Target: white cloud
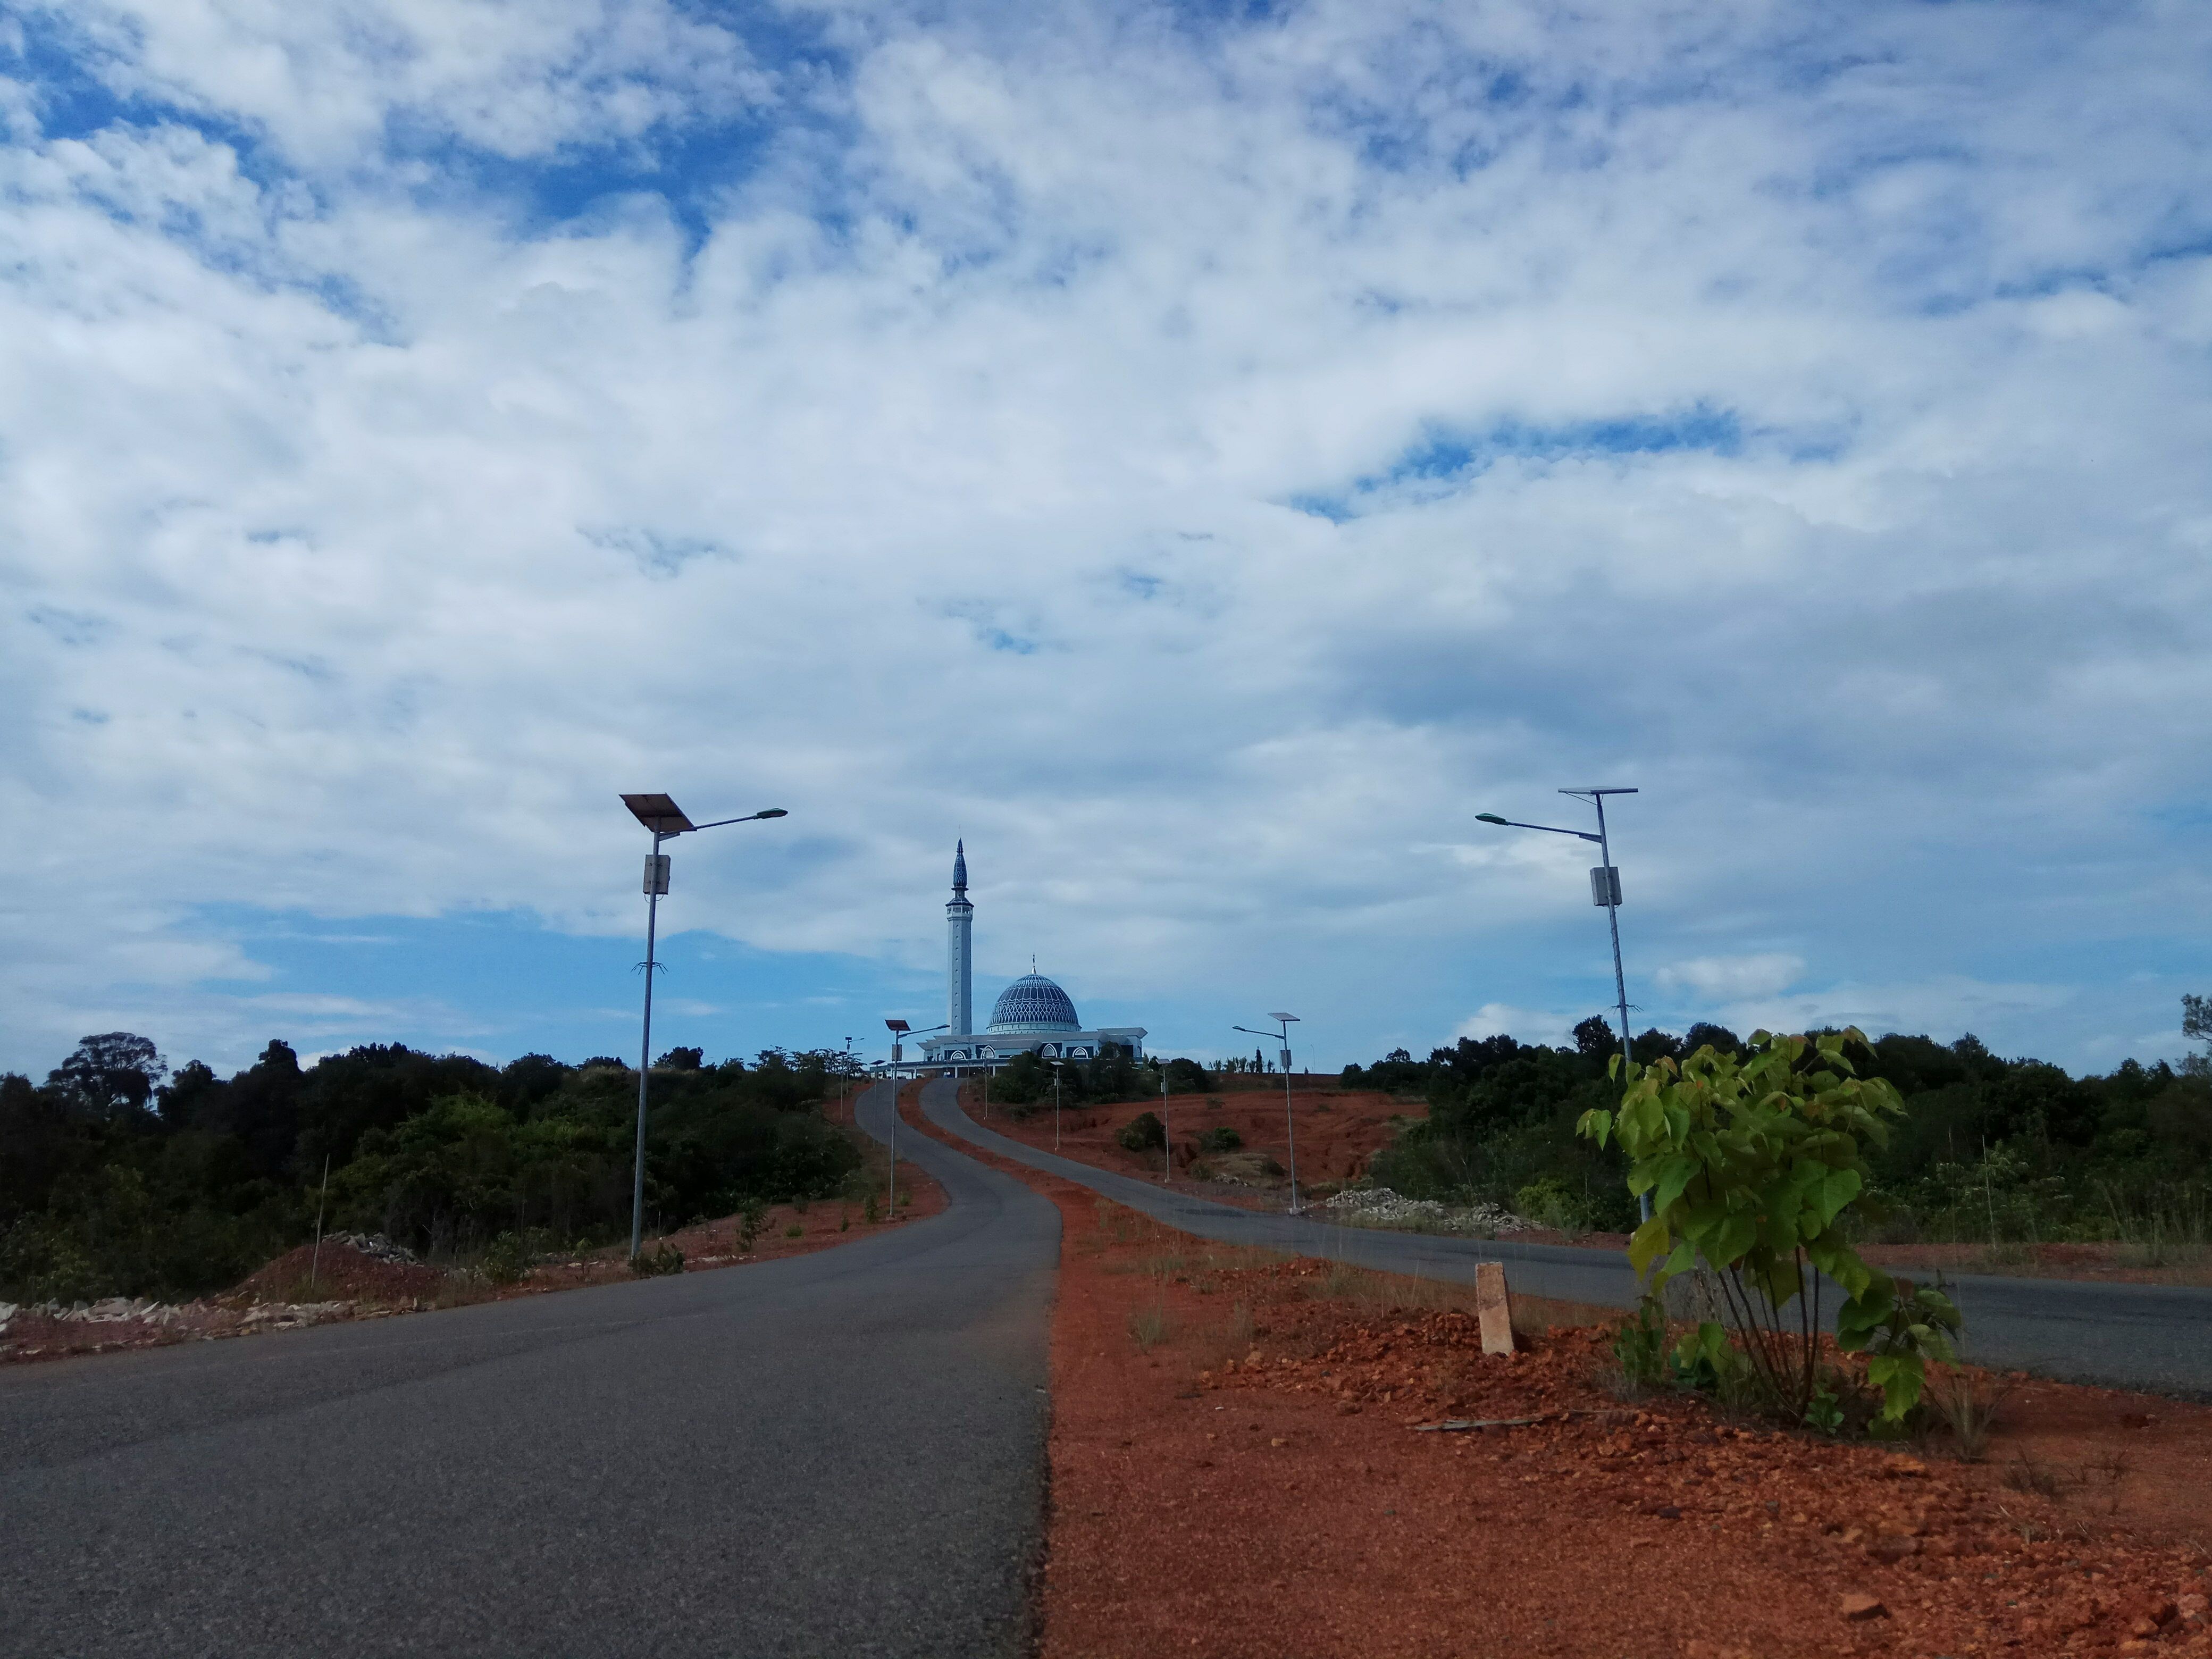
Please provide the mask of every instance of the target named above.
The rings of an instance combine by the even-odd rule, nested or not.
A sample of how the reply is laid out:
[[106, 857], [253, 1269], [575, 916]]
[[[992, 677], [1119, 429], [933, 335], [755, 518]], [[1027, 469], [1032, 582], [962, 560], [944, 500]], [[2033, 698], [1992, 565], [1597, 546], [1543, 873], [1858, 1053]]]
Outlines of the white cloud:
[[1686, 992], [1707, 1002], [1770, 997], [1785, 990], [1802, 975], [1806, 965], [1803, 958], [1786, 953], [1766, 952], [1730, 957], [1704, 957], [1683, 961], [1659, 969], [1654, 978], [1662, 989]]
[[[2187, 13], [1863, 8], [1827, 41], [1751, 0], [1678, 15], [1320, 4], [1262, 25], [1195, 28], [1079, 10], [1062, 31], [829, 7], [821, 61], [779, 62], [675, 4], [188, 4], [75, 9], [58, 39], [135, 105], [94, 130], [0, 154], [0, 830], [26, 854], [0, 1037], [27, 1054], [137, 1007], [231, 1029], [201, 907], [247, 903], [349, 916], [526, 907], [574, 931], [628, 930], [635, 847], [612, 793], [664, 786], [698, 809], [789, 805], [786, 824], [678, 845], [684, 915], [761, 945], [930, 963], [946, 845], [966, 832], [996, 967], [1043, 945], [1098, 995], [1182, 1002], [1277, 974], [1334, 1003], [1473, 940], [1484, 964], [1419, 994], [1433, 1024], [1603, 949], [1575, 841], [1481, 829], [1477, 811], [1579, 826], [1560, 783], [1638, 781], [1614, 820], [1632, 958], [1676, 964], [1662, 986], [1730, 1006], [1828, 1007], [1791, 983], [1998, 987], [1985, 1012], [2048, 1033], [2069, 1004], [2013, 998], [2008, 962], [2124, 935], [2155, 956], [2202, 937], [2212, 887], [2176, 854], [2211, 776], [2197, 729], [2207, 694], [2211, 200], [2198, 189], [2207, 24]], [[556, 226], [486, 160], [556, 161], [626, 145], [606, 198]], [[690, 175], [665, 135], [730, 134], [780, 99], [750, 161]], [[166, 938], [185, 948], [143, 977], [115, 953]]]

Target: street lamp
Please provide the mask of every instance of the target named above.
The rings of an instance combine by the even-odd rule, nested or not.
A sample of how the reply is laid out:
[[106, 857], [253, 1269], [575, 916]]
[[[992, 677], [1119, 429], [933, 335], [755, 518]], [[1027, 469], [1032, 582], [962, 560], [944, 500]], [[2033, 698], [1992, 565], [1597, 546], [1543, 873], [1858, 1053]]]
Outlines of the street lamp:
[[632, 1257], [635, 1261], [641, 1249], [642, 1198], [651, 1040], [650, 1029], [657, 939], [657, 902], [669, 891], [671, 860], [659, 850], [664, 842], [683, 833], [744, 822], [779, 818], [788, 815], [785, 809], [775, 808], [704, 824], [693, 824], [666, 793], [625, 793], [620, 797], [641, 823], [653, 834], [653, 850], [644, 866], [643, 891], [648, 898], [648, 955], [646, 962], [642, 1036], [634, 1163]]
[[1287, 1040], [1288, 1024], [1298, 1023], [1298, 1017], [1287, 1012], [1270, 1012], [1267, 1017], [1277, 1021], [1281, 1029], [1274, 1034], [1237, 1025], [1231, 1029], [1251, 1035], [1276, 1037], [1279, 1044], [1279, 1060], [1285, 1079], [1286, 1129], [1290, 1165], [1290, 1193], [1289, 1212], [1294, 1215], [1300, 1212], [1295, 1155], [1295, 1133], [1291, 1102], [1291, 1056]]
[[904, 1019], [887, 1018], [885, 1023], [892, 1036], [890, 1086], [892, 1091], [889, 1150], [890, 1154], [889, 1193], [890, 1206], [885, 1217], [886, 1221], [896, 1221], [896, 1127], [898, 1118], [898, 1092], [899, 1068], [902, 1060], [902, 1044], [907, 1036], [926, 1035], [949, 1029], [948, 1025], [940, 1025], [916, 1034]]
[[[1617, 916], [1621, 900], [1621, 888], [1618, 869], [1611, 864], [1603, 806], [1604, 797], [1639, 793], [1636, 788], [1561, 788], [1558, 793], [1589, 800], [1596, 810], [1597, 834], [1510, 821], [1491, 813], [1477, 814], [1478, 822], [1566, 835], [1600, 845], [1601, 865], [1589, 871], [1593, 904], [1607, 909], [1620, 1024], [1620, 1047], [1625, 1068], [1632, 1063], [1630, 1027]], [[1644, 1220], [1651, 1218], [1652, 1200], [1648, 1191], [1641, 1195], [1640, 1212]], [[1627, 1078], [1624, 1068], [1623, 1083], [1626, 1086]]]

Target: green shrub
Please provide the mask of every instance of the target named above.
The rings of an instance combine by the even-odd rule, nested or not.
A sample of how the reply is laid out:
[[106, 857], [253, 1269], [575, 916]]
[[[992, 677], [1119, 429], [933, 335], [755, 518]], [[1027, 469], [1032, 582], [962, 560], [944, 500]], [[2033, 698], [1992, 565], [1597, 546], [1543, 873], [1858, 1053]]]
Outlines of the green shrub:
[[536, 1257], [523, 1237], [511, 1231], [500, 1234], [485, 1251], [480, 1263], [481, 1269], [488, 1279], [495, 1284], [509, 1285], [520, 1281], [535, 1264]]
[[682, 1273], [686, 1258], [681, 1249], [665, 1241], [653, 1250], [641, 1253], [631, 1260], [631, 1270], [639, 1277], [661, 1276]]
[[1115, 1139], [1118, 1144], [1126, 1150], [1134, 1152], [1161, 1149], [1165, 1144], [1165, 1130], [1157, 1113], [1148, 1110], [1140, 1114], [1116, 1133]]
[[1226, 1125], [1215, 1125], [1203, 1130], [1197, 1138], [1197, 1144], [1201, 1152], [1213, 1153], [1233, 1152], [1243, 1147], [1242, 1136], [1235, 1127]]
[[765, 1224], [767, 1206], [763, 1201], [755, 1199], [746, 1203], [739, 1213], [737, 1231], [741, 1252], [750, 1253]]
[[803, 1237], [805, 1230], [803, 1224], [795, 1222], [785, 1229], [784, 1235], [787, 1238], [798, 1238]]
[[1601, 1146], [1615, 1138], [1632, 1160], [1628, 1191], [1650, 1194], [1654, 1214], [1632, 1235], [1628, 1257], [1656, 1295], [1673, 1277], [1704, 1261], [1729, 1316], [1734, 1341], [1718, 1322], [1705, 1322], [1676, 1352], [1677, 1369], [1713, 1388], [1726, 1388], [1737, 1352], [1770, 1407], [1792, 1421], [1806, 1421], [1820, 1390], [1819, 1345], [1800, 1335], [1820, 1331], [1821, 1275], [1841, 1285], [1848, 1298], [1838, 1316], [1837, 1341], [1844, 1351], [1869, 1352], [1869, 1380], [1883, 1392], [1882, 1420], [1900, 1424], [1919, 1397], [1928, 1358], [1948, 1359], [1960, 1319], [1948, 1298], [1869, 1268], [1846, 1241], [1842, 1223], [1866, 1188], [1866, 1145], [1883, 1146], [1903, 1104], [1888, 1082], [1858, 1078], [1844, 1048], [1866, 1041], [1856, 1030], [1813, 1038], [1755, 1033], [1744, 1057], [1705, 1045], [1681, 1062], [1662, 1056], [1650, 1066], [1630, 1065], [1620, 1109], [1586, 1112], [1577, 1131]]

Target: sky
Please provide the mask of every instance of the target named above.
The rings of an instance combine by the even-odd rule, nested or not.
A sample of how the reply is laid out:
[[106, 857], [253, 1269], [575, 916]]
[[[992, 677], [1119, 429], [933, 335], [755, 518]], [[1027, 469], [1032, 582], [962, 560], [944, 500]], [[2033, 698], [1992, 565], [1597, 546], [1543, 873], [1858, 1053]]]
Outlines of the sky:
[[1035, 958], [1095, 1024], [1143, 1024], [1170, 1053], [1250, 1052], [1233, 1026], [1294, 1011], [1301, 1068], [1497, 1032], [1548, 1042], [1613, 1000], [1584, 842], [1477, 822], [1476, 814], [1589, 829], [1570, 786], [1635, 787], [1609, 811], [1635, 1025], [1849, 1024], [1983, 1041], [2084, 1071], [2180, 1054], [2179, 995], [2212, 990], [2207, 793], [2212, 780], [2212, 10], [2171, 3], [708, 3], [706, 0], [0, 0], [0, 1067], [42, 1075], [85, 1033], [124, 1029], [230, 1070], [280, 1036], [307, 1055], [385, 1040], [485, 1056], [629, 1054], [637, 1047], [646, 841], [617, 794], [666, 790], [699, 821], [778, 805], [791, 816], [675, 841], [654, 1045], [881, 1051], [884, 1018], [943, 1018], [944, 913], [956, 837], [973, 875], [979, 1005]]

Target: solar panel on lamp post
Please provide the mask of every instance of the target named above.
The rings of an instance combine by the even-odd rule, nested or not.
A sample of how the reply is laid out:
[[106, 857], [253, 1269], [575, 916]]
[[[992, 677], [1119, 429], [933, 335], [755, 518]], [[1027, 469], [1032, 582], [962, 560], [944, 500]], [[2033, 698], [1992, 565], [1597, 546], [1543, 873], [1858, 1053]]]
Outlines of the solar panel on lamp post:
[[[1596, 811], [1597, 834], [1508, 820], [1492, 813], [1477, 814], [1477, 822], [1570, 836], [1600, 845], [1601, 864], [1590, 871], [1593, 903], [1607, 910], [1620, 1019], [1620, 1051], [1624, 1066], [1623, 1085], [1626, 1085], [1626, 1067], [1632, 1063], [1630, 1027], [1617, 915], [1622, 897], [1618, 869], [1611, 864], [1603, 805], [1604, 796], [1640, 793], [1637, 788], [1561, 788], [1558, 793], [1590, 800]], [[1648, 1191], [1639, 1196], [1641, 1218], [1648, 1222], [1652, 1214], [1652, 1201]]]
[[671, 860], [659, 850], [663, 842], [675, 836], [739, 823], [787, 817], [786, 809], [777, 808], [696, 825], [665, 793], [624, 793], [620, 797], [636, 818], [653, 835], [653, 850], [645, 865], [643, 890], [648, 900], [648, 955], [646, 960], [643, 1022], [634, 1159], [633, 1222], [630, 1256], [635, 1262], [641, 1249], [642, 1199], [650, 1062], [652, 1001], [656, 963], [658, 898], [669, 891]]
[[1271, 1033], [1238, 1026], [1232, 1028], [1249, 1035], [1277, 1036], [1279, 1043], [1279, 1059], [1285, 1079], [1286, 1125], [1290, 1184], [1289, 1213], [1295, 1215], [1301, 1212], [1295, 1159], [1295, 1131], [1291, 1100], [1291, 1056], [1287, 1040], [1287, 1025], [1299, 1021], [1296, 1015], [1278, 1012], [1266, 1016], [1277, 1021], [1281, 1029], [1278, 1032]]

